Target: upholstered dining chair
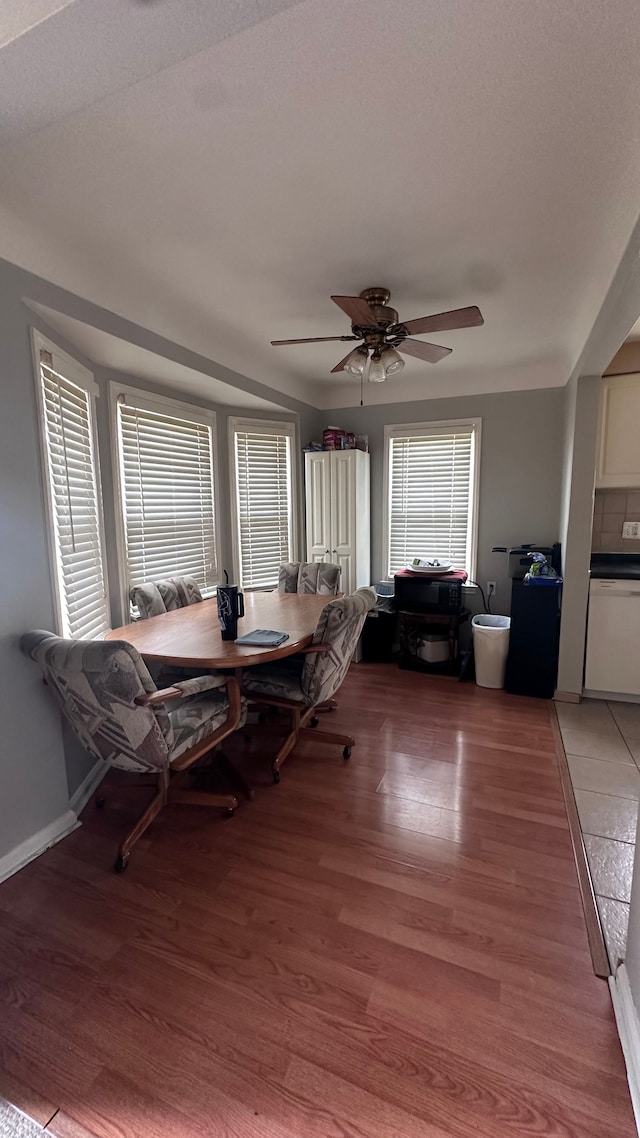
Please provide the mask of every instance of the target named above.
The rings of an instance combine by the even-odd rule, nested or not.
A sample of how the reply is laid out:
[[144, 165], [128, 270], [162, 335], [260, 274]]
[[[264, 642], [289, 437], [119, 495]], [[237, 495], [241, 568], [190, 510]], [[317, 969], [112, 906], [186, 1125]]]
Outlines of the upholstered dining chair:
[[[278, 592], [282, 593], [293, 592], [334, 596], [338, 593], [341, 574], [341, 567], [334, 564], [321, 562], [311, 563], [292, 562], [281, 564], [279, 572]], [[332, 698], [316, 709], [322, 712], [329, 712], [337, 709], [337, 701]], [[297, 663], [297, 658], [291, 658], [293, 663]]]
[[[136, 606], [141, 619], [148, 619], [154, 616], [202, 602], [203, 598], [196, 580], [191, 575], [146, 582], [131, 587], [129, 594], [130, 601]], [[164, 664], [152, 664], [149, 670], [155, 682], [162, 688], [170, 686], [176, 682], [195, 677], [199, 674], [197, 670]]]
[[282, 564], [279, 569], [278, 592], [283, 593], [295, 592], [300, 593], [334, 596], [338, 593], [341, 571], [341, 566], [322, 562], [310, 563], [291, 562]]
[[344, 758], [349, 759], [355, 740], [352, 736], [317, 730], [317, 710], [334, 696], [344, 680], [368, 612], [376, 603], [376, 592], [370, 588], [361, 588], [351, 595], [330, 601], [322, 610], [310, 645], [296, 656], [296, 667], [291, 666], [292, 656], [289, 660], [245, 669], [243, 677], [243, 691], [248, 698], [265, 705], [290, 710], [291, 730], [272, 763], [273, 782], [280, 782], [280, 767], [300, 738], [314, 737], [318, 741], [342, 745]]
[[167, 802], [221, 806], [231, 816], [239, 803], [235, 795], [177, 789], [180, 775], [244, 724], [247, 709], [235, 678], [219, 675], [206, 675], [180, 682], [159, 691], [137, 649], [123, 641], [78, 641], [63, 639], [46, 631], [32, 631], [21, 638], [21, 650], [38, 664], [47, 684], [82, 745], [96, 759], [127, 771], [155, 775], [156, 793], [129, 833], [120, 841], [114, 871], [121, 872], [126, 868], [132, 847]]
[[131, 601], [138, 609], [141, 618], [144, 619], [193, 604], [201, 602], [203, 598], [199, 586], [193, 577], [189, 576], [167, 578], [163, 580], [145, 582], [134, 586], [130, 589], [129, 596]]

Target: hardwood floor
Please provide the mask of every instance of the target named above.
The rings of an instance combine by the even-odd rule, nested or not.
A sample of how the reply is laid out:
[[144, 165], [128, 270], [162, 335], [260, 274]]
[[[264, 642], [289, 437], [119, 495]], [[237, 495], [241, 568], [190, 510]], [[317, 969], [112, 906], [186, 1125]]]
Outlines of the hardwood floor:
[[115, 843], [145, 793], [115, 790], [104, 812], [86, 808], [83, 827], [0, 887], [0, 1093], [37, 1117], [56, 1138], [204, 1138], [521, 1138], [629, 1138], [636, 1134], [607, 985], [593, 974], [547, 704], [380, 665], [357, 665], [346, 680], [330, 728], [352, 731], [358, 742], [348, 764], [337, 747], [304, 741], [286, 763], [279, 787], [271, 783], [267, 752], [276, 749], [277, 736], [256, 738], [245, 761], [256, 785], [256, 797], [228, 821], [202, 808], [167, 808], [135, 850], [128, 870], [121, 878], [111, 872]]

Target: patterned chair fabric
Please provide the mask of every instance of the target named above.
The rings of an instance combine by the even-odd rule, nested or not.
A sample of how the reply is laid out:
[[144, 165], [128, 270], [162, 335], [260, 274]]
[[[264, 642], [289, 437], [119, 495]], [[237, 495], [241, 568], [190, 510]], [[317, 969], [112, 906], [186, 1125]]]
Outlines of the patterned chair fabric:
[[[46, 631], [34, 631], [21, 638], [21, 650], [39, 665], [49, 687], [78, 738], [89, 753], [97, 759], [107, 760], [120, 769], [142, 772], [157, 772], [167, 768], [183, 753], [222, 725], [228, 713], [225, 676], [207, 675], [174, 683], [185, 696], [174, 709], [168, 710], [165, 704], [147, 707], [134, 704], [135, 697], [158, 690], [137, 649], [123, 641], [78, 641], [62, 639]], [[242, 723], [246, 717], [246, 703], [243, 703]]]
[[278, 590], [279, 593], [294, 593], [298, 591], [298, 578], [300, 567], [300, 562], [288, 563], [281, 564], [279, 571]]
[[297, 670], [276, 663], [245, 669], [242, 686], [250, 697], [275, 697], [295, 700], [306, 706], [316, 707], [330, 699], [338, 690], [344, 679], [357, 644], [367, 613], [376, 603], [376, 592], [370, 588], [361, 588], [351, 595], [331, 601], [322, 610], [312, 640], [312, 644], [329, 644], [330, 648], [327, 652], [302, 655]]
[[334, 596], [338, 593], [341, 571], [341, 567], [333, 564], [318, 562], [316, 563], [286, 563], [280, 566], [278, 588], [279, 593], [296, 592], [306, 594], [313, 594]]
[[147, 582], [132, 587], [129, 594], [131, 602], [138, 607], [141, 618], [144, 619], [196, 603], [201, 602], [203, 598], [199, 587], [194, 578], [189, 576], [170, 578], [153, 582]]

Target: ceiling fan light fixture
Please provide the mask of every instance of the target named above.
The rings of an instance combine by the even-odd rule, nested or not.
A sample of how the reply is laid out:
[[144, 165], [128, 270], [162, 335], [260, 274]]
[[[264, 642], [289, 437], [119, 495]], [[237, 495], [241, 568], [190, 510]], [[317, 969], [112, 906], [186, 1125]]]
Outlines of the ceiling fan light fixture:
[[380, 347], [377, 347], [373, 350], [370, 362], [368, 374], [368, 378], [369, 382], [384, 382], [387, 374]]
[[405, 365], [405, 361], [397, 351], [390, 344], [382, 349], [381, 353], [381, 357], [385, 370], [385, 375], [388, 376], [399, 372]]
[[363, 375], [368, 361], [368, 352], [366, 348], [362, 347], [358, 347], [351, 352], [343, 364], [343, 370], [352, 375], [359, 377]]

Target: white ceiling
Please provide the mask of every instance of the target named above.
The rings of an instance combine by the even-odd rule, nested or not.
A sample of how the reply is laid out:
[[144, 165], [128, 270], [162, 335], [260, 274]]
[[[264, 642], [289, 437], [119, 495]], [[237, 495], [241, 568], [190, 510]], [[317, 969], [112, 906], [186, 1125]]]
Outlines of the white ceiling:
[[44, 319], [49, 328], [56, 332], [94, 363], [115, 372], [121, 372], [173, 393], [182, 391], [210, 403], [238, 408], [283, 409], [282, 405], [265, 399], [162, 355], [35, 302], [28, 301], [29, 307]]
[[274, 349], [269, 339], [347, 333], [348, 320], [329, 300], [330, 293], [357, 293], [370, 284], [387, 286], [403, 319], [477, 302], [483, 310], [485, 327], [433, 336], [455, 350], [435, 367], [412, 359], [397, 377], [366, 392], [370, 402], [565, 384], [585, 343], [637, 219], [640, 172], [640, 8], [635, 0], [394, 0], [393, 4], [363, 0], [235, 0], [234, 4], [204, 0], [77, 0], [44, 19], [47, 0], [29, 0], [42, 21], [0, 51], [0, 254], [112, 311], [291, 396], [325, 408], [359, 402], [358, 382], [329, 372], [346, 350], [341, 343]]

